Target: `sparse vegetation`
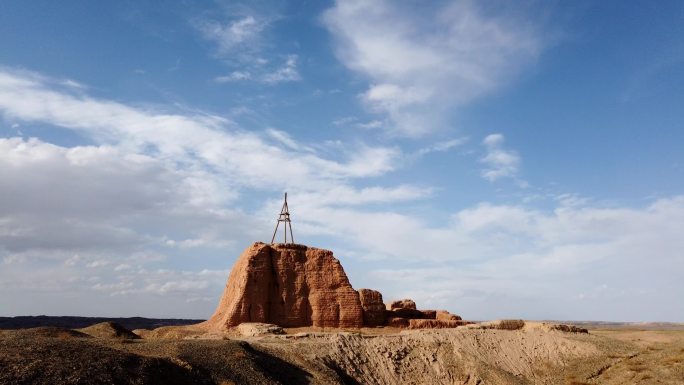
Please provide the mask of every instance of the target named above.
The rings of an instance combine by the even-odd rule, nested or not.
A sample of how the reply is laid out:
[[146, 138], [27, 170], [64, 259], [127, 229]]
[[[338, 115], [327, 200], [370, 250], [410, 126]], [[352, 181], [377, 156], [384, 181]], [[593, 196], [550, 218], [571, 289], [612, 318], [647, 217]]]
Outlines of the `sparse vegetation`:
[[499, 324], [498, 329], [505, 330], [517, 330], [521, 329], [525, 326], [525, 322], [522, 320], [502, 320]]
[[572, 325], [571, 325], [558, 324], [550, 326], [552, 330], [556, 330], [564, 332], [581, 333], [588, 333], [588, 330], [585, 328], [583, 328]]
[[507, 319], [503, 320], [493, 321], [481, 324], [481, 327], [485, 329], [510, 330], [518, 330], [522, 329], [525, 325], [525, 321], [517, 319]]

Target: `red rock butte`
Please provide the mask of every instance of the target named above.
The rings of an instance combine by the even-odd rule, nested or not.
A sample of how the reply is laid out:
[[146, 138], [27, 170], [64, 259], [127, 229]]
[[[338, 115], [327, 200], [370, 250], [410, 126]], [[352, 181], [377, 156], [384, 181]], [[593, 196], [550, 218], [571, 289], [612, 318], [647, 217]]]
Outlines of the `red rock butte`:
[[[256, 322], [274, 324], [285, 327], [358, 328], [365, 326], [379, 326], [389, 324], [409, 326], [408, 319], [435, 319], [436, 312], [416, 310], [414, 302], [409, 300], [398, 301], [385, 310], [381, 293], [373, 290], [362, 289], [358, 292], [352, 287], [339, 260], [334, 257], [332, 251], [295, 244], [268, 244], [257, 242], [244, 251], [231, 270], [223, 295], [215, 312], [210, 319], [200, 325], [208, 330], [225, 330], [247, 322]], [[403, 309], [404, 304], [413, 309]]]
[[255, 243], [243, 252], [235, 264], [230, 274], [221, 300], [215, 313], [206, 323], [210, 329], [223, 329], [232, 327], [244, 322], [258, 322], [271, 323], [286, 327], [301, 327], [305, 326], [347, 328], [363, 327], [363, 314], [359, 294], [351, 286], [342, 266], [331, 251], [294, 244], [273, 244]]

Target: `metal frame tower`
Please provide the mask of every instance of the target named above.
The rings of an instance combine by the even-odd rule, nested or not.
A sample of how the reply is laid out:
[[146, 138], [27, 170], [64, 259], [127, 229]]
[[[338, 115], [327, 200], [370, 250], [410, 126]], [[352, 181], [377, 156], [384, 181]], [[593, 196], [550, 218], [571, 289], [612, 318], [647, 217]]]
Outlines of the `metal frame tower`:
[[271, 244], [273, 244], [275, 240], [280, 222], [284, 222], [284, 243], [288, 243], [287, 233], [288, 231], [288, 226], [289, 224], [290, 236], [290, 242], [294, 244], [294, 240], [292, 232], [292, 228], [287, 200], [287, 193], [284, 194], [284, 202], [276, 224], [276, 225], [272, 239]]

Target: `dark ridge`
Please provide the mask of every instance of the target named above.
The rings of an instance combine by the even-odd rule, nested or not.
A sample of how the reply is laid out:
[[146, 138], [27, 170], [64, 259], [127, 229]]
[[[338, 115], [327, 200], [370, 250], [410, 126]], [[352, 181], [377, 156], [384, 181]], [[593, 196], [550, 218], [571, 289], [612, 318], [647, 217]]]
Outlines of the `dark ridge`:
[[53, 316], [40, 315], [42, 316], [35, 316], [0, 317], [0, 329], [19, 329], [41, 327], [56, 327], [70, 329], [78, 329], [87, 327], [98, 323], [107, 322], [114, 322], [119, 324], [125, 328], [130, 330], [139, 329], [152, 329], [164, 326], [181, 326], [199, 323], [205, 321], [197, 319], [159, 319], [139, 317], [118, 318], [98, 317]]

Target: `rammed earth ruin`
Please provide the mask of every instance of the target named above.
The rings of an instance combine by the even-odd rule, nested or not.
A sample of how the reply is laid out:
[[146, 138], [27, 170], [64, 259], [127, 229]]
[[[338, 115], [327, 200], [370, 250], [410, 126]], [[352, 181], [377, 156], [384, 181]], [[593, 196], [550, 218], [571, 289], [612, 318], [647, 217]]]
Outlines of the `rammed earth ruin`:
[[418, 328], [425, 327], [432, 328], [455, 327], [466, 323], [457, 316], [444, 311], [426, 310], [417, 310], [414, 302], [410, 300], [396, 301], [386, 306], [379, 291], [367, 289], [354, 290], [339, 260], [328, 250], [290, 243], [268, 244], [257, 242], [244, 251], [231, 270], [223, 295], [213, 316], [201, 325], [210, 330], [225, 330], [247, 322], [271, 323], [284, 327], [356, 328], [388, 325], [392, 326]]

